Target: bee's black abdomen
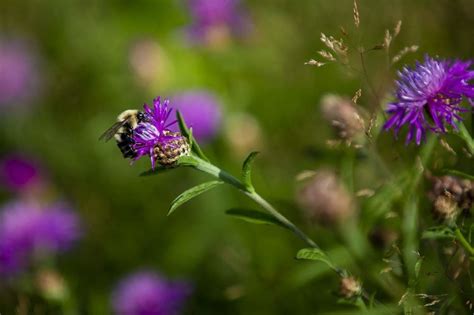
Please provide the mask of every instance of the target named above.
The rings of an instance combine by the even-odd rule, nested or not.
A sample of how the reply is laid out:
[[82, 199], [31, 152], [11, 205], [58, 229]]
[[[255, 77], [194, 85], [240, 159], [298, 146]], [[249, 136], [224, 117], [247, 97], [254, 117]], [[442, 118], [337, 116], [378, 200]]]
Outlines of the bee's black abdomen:
[[117, 141], [117, 145], [122, 153], [123, 157], [126, 158], [132, 158], [136, 157], [136, 153], [133, 149], [132, 147], [133, 141], [130, 135], [125, 133], [120, 135], [120, 140]]
[[130, 144], [121, 143], [117, 143], [118, 146], [121, 151], [124, 158], [132, 158], [136, 157], [136, 153], [132, 148]]

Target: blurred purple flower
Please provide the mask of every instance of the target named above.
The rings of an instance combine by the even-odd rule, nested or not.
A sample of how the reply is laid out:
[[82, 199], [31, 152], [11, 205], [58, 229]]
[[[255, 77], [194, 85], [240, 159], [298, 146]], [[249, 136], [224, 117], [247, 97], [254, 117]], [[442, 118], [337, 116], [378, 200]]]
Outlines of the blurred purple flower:
[[49, 255], [69, 249], [72, 244], [80, 237], [79, 218], [65, 204], [59, 203], [48, 206], [44, 206], [33, 202], [17, 201], [8, 204], [4, 206], [0, 213], [0, 272], [6, 272], [19, 271], [28, 264], [28, 260], [45, 255]]
[[130, 275], [121, 281], [112, 296], [112, 307], [117, 315], [172, 315], [179, 314], [187, 299], [191, 292], [191, 288], [189, 284], [182, 282], [172, 282], [152, 272], [147, 271], [143, 271]]
[[474, 78], [474, 71], [469, 70], [472, 61], [447, 60], [434, 59], [426, 55], [424, 63], [417, 62], [415, 68], [406, 67], [399, 73], [398, 88], [396, 92], [397, 101], [389, 104], [387, 112], [393, 116], [383, 125], [386, 130], [393, 128], [396, 136], [403, 125], [409, 125], [409, 130], [406, 139], [407, 143], [414, 139], [418, 146], [424, 137], [427, 129], [439, 133], [445, 133], [447, 124], [457, 129], [456, 122], [461, 120], [459, 113], [467, 110], [459, 106], [465, 96], [473, 105], [474, 87], [469, 81]]
[[188, 0], [188, 6], [190, 14], [192, 18], [192, 23], [187, 29], [192, 40], [199, 42], [204, 42], [210, 40], [218, 34], [223, 35], [224, 32], [226, 35], [239, 36], [245, 34], [248, 30], [250, 23], [249, 19], [239, 0]]
[[3, 185], [13, 191], [23, 191], [37, 184], [41, 181], [41, 177], [40, 170], [36, 162], [17, 154], [12, 154], [3, 158], [0, 162], [0, 179]]
[[36, 59], [29, 46], [20, 40], [0, 40], [0, 106], [6, 106], [27, 101], [34, 95], [37, 89], [38, 81], [38, 71]]
[[[217, 134], [221, 121], [221, 107], [214, 95], [210, 94], [209, 92], [196, 90], [197, 91], [190, 91], [178, 94], [171, 98], [173, 106], [175, 109], [180, 111], [186, 123], [190, 127], [192, 127], [193, 135], [198, 141], [203, 143], [211, 141]], [[176, 127], [172, 130], [177, 131], [180, 129]]]

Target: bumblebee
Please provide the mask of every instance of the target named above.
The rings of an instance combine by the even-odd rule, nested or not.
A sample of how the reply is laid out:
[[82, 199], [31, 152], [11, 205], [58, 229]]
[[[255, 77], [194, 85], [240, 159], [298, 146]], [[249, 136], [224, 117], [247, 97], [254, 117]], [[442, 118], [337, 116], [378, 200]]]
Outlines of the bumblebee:
[[117, 122], [104, 132], [98, 139], [108, 141], [113, 137], [116, 139], [117, 145], [121, 151], [124, 158], [136, 158], [136, 153], [132, 146], [134, 142], [132, 137], [134, 129], [138, 126], [139, 123], [147, 121], [147, 115], [143, 111], [135, 110], [127, 110], [118, 115]]

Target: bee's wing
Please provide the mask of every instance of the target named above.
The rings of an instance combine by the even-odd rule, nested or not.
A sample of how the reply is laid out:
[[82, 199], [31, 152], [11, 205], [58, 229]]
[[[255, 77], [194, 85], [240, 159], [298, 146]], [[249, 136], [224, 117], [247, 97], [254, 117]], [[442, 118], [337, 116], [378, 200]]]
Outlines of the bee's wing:
[[110, 140], [116, 134], [120, 128], [124, 126], [128, 121], [128, 119], [124, 119], [126, 120], [119, 121], [114, 124], [108, 129], [99, 137], [99, 141], [104, 140], [104, 138], [106, 142]]

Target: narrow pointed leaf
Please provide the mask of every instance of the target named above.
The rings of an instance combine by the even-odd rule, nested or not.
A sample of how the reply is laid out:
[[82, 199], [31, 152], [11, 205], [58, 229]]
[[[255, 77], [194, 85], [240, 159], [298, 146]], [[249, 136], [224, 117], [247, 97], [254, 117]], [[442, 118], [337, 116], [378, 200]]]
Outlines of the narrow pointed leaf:
[[183, 118], [181, 113], [178, 111], [176, 111], [176, 115], [179, 127], [182, 135], [188, 139], [191, 149], [191, 151], [195, 153], [197, 156], [206, 161], [209, 161], [202, 151], [199, 145], [195, 139], [194, 138], [192, 133], [192, 129], [188, 128]]
[[335, 270], [336, 270], [335, 266], [332, 264], [328, 257], [321, 249], [315, 248], [306, 248], [302, 249], [297, 252], [296, 259], [305, 260], [309, 260], [320, 261], [326, 264], [331, 268]]
[[243, 174], [243, 182], [248, 188], [252, 188], [253, 187], [251, 177], [251, 169], [253, 162], [255, 158], [258, 154], [260, 152], [253, 151], [255, 152], [251, 152], [245, 160], [243, 164], [242, 170]]
[[177, 208], [188, 201], [195, 197], [200, 195], [205, 192], [210, 190], [215, 187], [223, 183], [222, 181], [211, 181], [193, 187], [185, 191], [175, 198], [172, 203], [169, 211], [168, 214], [169, 215]]
[[250, 223], [259, 224], [265, 224], [276, 225], [287, 228], [279, 222], [279, 221], [269, 214], [259, 211], [251, 209], [246, 209], [234, 208], [226, 211], [226, 214], [245, 221]]

